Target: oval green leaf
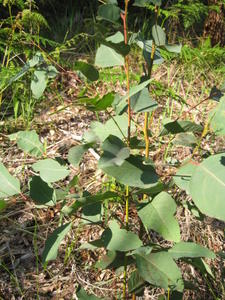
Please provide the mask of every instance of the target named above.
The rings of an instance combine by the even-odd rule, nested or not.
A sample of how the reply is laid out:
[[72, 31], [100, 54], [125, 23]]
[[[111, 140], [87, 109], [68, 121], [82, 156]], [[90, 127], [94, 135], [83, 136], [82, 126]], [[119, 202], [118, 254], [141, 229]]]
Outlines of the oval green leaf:
[[99, 6], [97, 14], [98, 14], [98, 18], [99, 17], [106, 20], [114, 23], [115, 22], [119, 20], [120, 16], [120, 8], [117, 6], [113, 4], [104, 4]]
[[162, 192], [156, 196], [150, 204], [149, 202], [146, 206], [142, 205], [140, 210], [137, 212], [140, 218], [146, 228], [155, 230], [157, 232], [167, 240], [178, 242], [180, 241], [180, 231], [178, 222], [175, 218], [174, 215], [176, 211], [176, 204], [172, 197], [166, 192]]
[[138, 271], [142, 278], [151, 284], [164, 288], [167, 291], [169, 287], [172, 290], [183, 291], [184, 286], [181, 273], [175, 262], [173, 260], [169, 253], [165, 252], [153, 253], [147, 254], [143, 253], [135, 254], [136, 262]]
[[99, 72], [98, 71], [94, 66], [82, 61], [76, 61], [73, 67], [75, 70], [79, 70], [87, 79], [91, 81], [95, 81], [98, 80], [99, 76]]
[[31, 82], [31, 88], [34, 98], [39, 99], [43, 94], [47, 85], [47, 72], [44, 70], [36, 70], [34, 73], [34, 77], [32, 81]]
[[87, 294], [87, 293], [84, 289], [80, 287], [76, 292], [77, 299], [80, 300], [100, 300], [102, 299], [95, 296], [96, 295]]
[[122, 141], [122, 140], [115, 136], [111, 135], [103, 142], [102, 149], [104, 152], [100, 159], [98, 163], [99, 168], [103, 168], [113, 166], [121, 166], [125, 159], [129, 157], [130, 153], [130, 149], [127, 147], [125, 145]]
[[190, 184], [190, 193], [195, 204], [199, 209], [203, 213], [211, 217], [214, 217], [223, 221], [225, 221], [225, 203], [224, 199], [225, 191], [225, 153], [221, 153], [210, 157], [205, 160], [199, 165], [197, 167], [191, 179]]
[[133, 187], [145, 188], [149, 188], [157, 184], [158, 180], [158, 177], [154, 169], [151, 165], [145, 165], [141, 157], [136, 157], [132, 155], [130, 157], [125, 160], [124, 161], [120, 166], [113, 165], [109, 166], [101, 166], [101, 169], [108, 175], [113, 177], [119, 182], [125, 185], [127, 185]]
[[184, 120], [178, 121], [171, 121], [170, 119], [166, 119], [163, 124], [164, 128], [160, 134], [160, 136], [163, 136], [169, 134], [174, 134], [186, 132], [201, 132], [203, 129], [204, 128], [200, 125], [193, 122], [187, 120], [183, 121]]
[[[103, 142], [109, 135], [113, 135], [118, 137], [118, 138], [122, 139], [126, 137], [127, 131], [127, 115], [125, 114], [121, 116], [116, 116], [111, 119], [110, 119], [104, 124], [100, 122], [95, 121], [91, 123], [91, 129], [87, 132], [85, 133], [83, 137], [85, 141], [90, 142]], [[133, 121], [131, 124], [131, 131], [133, 128]]]
[[183, 257], [187, 257], [191, 258], [198, 257], [215, 258], [216, 258], [216, 256], [213, 252], [206, 248], [202, 246], [192, 242], [181, 242], [176, 244], [168, 251], [174, 259], [178, 259]]
[[96, 247], [103, 247], [111, 251], [118, 251], [125, 252], [136, 249], [142, 246], [142, 242], [136, 234], [127, 230], [123, 229], [120, 229], [120, 228], [118, 224], [115, 220], [109, 223], [109, 228], [106, 229], [102, 234], [101, 238], [92, 242], [90, 242], [81, 246], [81, 249]]
[[34, 199], [35, 204], [39, 206], [53, 206], [57, 203], [56, 202], [55, 192], [53, 188], [49, 186], [49, 184], [44, 181], [38, 176], [33, 176], [29, 184], [30, 188], [30, 196], [33, 201]]
[[59, 247], [66, 234], [69, 232], [72, 226], [72, 224], [71, 222], [61, 226], [54, 230], [52, 234], [48, 237], [46, 241], [44, 250], [42, 256], [42, 262], [45, 263], [51, 260], [55, 260], [57, 258], [58, 250]]
[[216, 107], [211, 113], [210, 116], [211, 120], [210, 125], [215, 134], [219, 136], [224, 136], [225, 134], [225, 96], [223, 96], [220, 101], [218, 105]]
[[85, 152], [89, 151], [88, 150], [92, 145], [92, 143], [86, 143], [88, 144], [78, 145], [71, 148], [70, 149], [68, 153], [68, 159], [69, 163], [71, 163], [74, 167], [78, 167], [81, 160]]
[[63, 179], [69, 175], [70, 171], [65, 166], [61, 166], [58, 162], [52, 159], [47, 159], [39, 161], [31, 166], [35, 172], [40, 172], [40, 177], [46, 182], [55, 182]]
[[157, 46], [165, 46], [166, 42], [166, 35], [163, 29], [158, 25], [154, 25], [152, 28], [152, 34], [154, 41]]
[[178, 169], [178, 171], [176, 174], [173, 178], [173, 179], [175, 183], [180, 189], [185, 190], [187, 194], [190, 194], [190, 190], [189, 186], [191, 178], [197, 166], [193, 162], [189, 162], [187, 163], [186, 163]]
[[[113, 49], [112, 48], [105, 45], [101, 45], [97, 50], [95, 60], [95, 65], [102, 68], [118, 66], [120, 66], [124, 65], [124, 57]], [[117, 32], [117, 33], [107, 38], [106, 40], [115, 43], [119, 43], [124, 41], [123, 34], [122, 36], [121, 32]]]
[[2, 163], [0, 163], [0, 198], [4, 198], [12, 196], [20, 193], [20, 184], [19, 180], [11, 175]]
[[18, 147], [26, 153], [32, 156], [39, 157], [43, 155], [44, 151], [44, 147], [42, 143], [40, 142], [39, 137], [35, 130], [31, 130], [33, 131], [20, 131], [15, 134], [9, 135], [10, 140], [16, 140], [17, 142]]

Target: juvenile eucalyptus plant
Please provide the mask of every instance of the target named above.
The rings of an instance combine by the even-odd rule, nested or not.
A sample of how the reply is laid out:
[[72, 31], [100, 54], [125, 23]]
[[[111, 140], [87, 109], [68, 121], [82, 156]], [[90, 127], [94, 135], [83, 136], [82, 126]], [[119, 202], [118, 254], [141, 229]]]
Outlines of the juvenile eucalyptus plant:
[[[54, 183], [66, 178], [70, 173], [69, 166], [60, 164], [58, 160], [48, 158], [48, 154], [35, 131], [21, 131], [8, 137], [17, 142], [18, 147], [28, 154], [39, 159], [31, 167], [35, 174], [29, 179], [28, 196], [25, 187], [21, 188], [19, 180], [11, 175], [4, 165], [0, 162], [0, 207], [4, 207], [6, 203], [4, 199], [19, 194], [24, 200], [32, 199], [38, 208], [53, 206], [61, 202], [60, 226], [47, 238], [42, 257], [43, 265], [56, 258], [60, 243], [72, 228], [73, 221], [68, 221], [82, 212], [82, 216], [91, 224], [100, 224], [104, 229], [100, 238], [82, 245], [80, 249], [90, 249], [105, 248], [107, 258], [97, 263], [100, 268], [124, 268], [122, 299], [130, 299], [142, 294], [145, 286], [162, 287], [169, 300], [171, 295], [182, 299], [182, 292], [190, 287], [183, 278], [177, 262], [182, 261], [194, 265], [204, 274], [212, 275], [211, 271], [204, 259], [215, 259], [217, 254], [206, 248], [191, 241], [182, 241], [179, 224], [175, 216], [177, 204], [168, 190], [172, 185], [176, 185], [190, 195], [199, 213], [225, 222], [225, 153], [216, 153], [196, 162], [194, 154], [198, 152], [201, 141], [210, 130], [216, 135], [225, 135], [224, 109], [225, 105], [224, 87], [219, 90], [214, 88], [208, 97], [189, 109], [189, 112], [204, 101], [213, 99], [219, 103], [210, 114], [205, 126], [181, 118], [164, 120], [163, 129], [154, 139], [156, 142], [167, 136], [177, 139], [181, 145], [193, 147], [192, 158], [179, 165], [176, 174], [170, 184], [164, 182], [158, 173], [149, 154], [152, 146], [150, 141], [152, 117], [158, 105], [151, 95], [152, 73], [153, 65], [162, 63], [163, 59], [160, 54], [160, 49], [179, 53], [181, 45], [168, 45], [164, 30], [158, 23], [158, 17], [161, 1], [153, 0], [136, 0], [135, 4], [141, 6], [152, 3], [155, 7], [155, 18], [152, 30], [152, 40], [145, 40], [140, 33], [129, 33], [127, 25], [129, 0], [125, 0], [125, 7], [122, 11], [115, 1], [109, 0], [104, 4], [100, 5], [98, 11], [99, 22], [111, 23], [113, 28], [119, 28], [122, 20], [123, 31], [118, 31], [102, 40], [95, 57], [95, 66], [100, 69], [120, 66], [126, 76], [126, 94], [122, 96], [112, 92], [93, 98], [83, 97], [80, 101], [85, 104], [87, 109], [96, 112], [104, 111], [111, 117], [104, 124], [95, 120], [83, 137], [83, 143], [70, 149], [68, 156], [68, 163], [78, 168], [85, 152], [92, 148], [99, 152], [98, 168], [107, 176], [109, 184], [105, 184], [97, 194], [90, 194], [85, 191], [81, 194], [70, 194], [70, 187], [78, 185], [76, 176], [60, 194]], [[130, 77], [129, 52], [136, 46], [141, 48], [146, 65], [144, 74], [137, 85], [130, 87]], [[124, 205], [124, 218], [120, 219], [114, 214], [108, 214], [107, 218], [101, 213], [104, 206], [115, 207], [118, 203]], [[144, 237], [144, 232], [148, 233], [153, 230], [165, 240], [171, 242], [171, 247], [164, 247]], [[80, 69], [87, 77], [94, 73], [98, 78], [98, 72], [94, 67], [81, 62]], [[129, 214], [131, 208], [136, 212], [140, 222], [140, 232], [135, 231]], [[78, 299], [89, 299], [84, 289], [80, 288], [77, 292]], [[136, 124], [135, 114], [144, 114], [144, 124]], [[68, 205], [69, 199], [75, 199], [74, 203]]]

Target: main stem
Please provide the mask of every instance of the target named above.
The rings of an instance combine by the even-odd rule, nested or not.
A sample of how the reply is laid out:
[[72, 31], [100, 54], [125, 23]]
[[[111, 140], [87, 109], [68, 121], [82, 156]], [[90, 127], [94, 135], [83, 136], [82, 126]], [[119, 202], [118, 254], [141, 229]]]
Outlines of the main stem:
[[[121, 17], [123, 21], [124, 35], [124, 42], [127, 46], [128, 42], [127, 33], [127, 20], [128, 8], [128, 4], [129, 0], [125, 0], [125, 10], [124, 14], [121, 14]], [[125, 58], [125, 61], [124, 68], [126, 76], [127, 91], [128, 95], [130, 90], [129, 73], [129, 61], [128, 54]], [[130, 102], [130, 98], [129, 96], [127, 100], [128, 106], [128, 134], [127, 132], [128, 145], [130, 144], [130, 140], [131, 124], [131, 109]]]
[[[127, 22], [128, 8], [128, 4], [129, 0], [125, 0], [125, 9], [124, 14], [120, 14], [123, 21], [124, 35], [124, 42], [127, 46], [128, 42], [127, 33]], [[125, 211], [125, 221], [126, 227], [128, 230], [129, 218], [129, 188], [130, 187], [126, 186], [126, 191], [125, 200], [126, 204]], [[131, 126], [131, 111], [130, 102], [130, 98], [129, 96], [127, 101], [128, 105], [128, 123], [127, 140], [128, 146], [130, 146]], [[124, 262], [124, 266], [123, 287], [123, 299], [126, 300], [127, 280], [127, 256], [125, 256]], [[130, 90], [129, 73], [129, 62], [128, 55], [127, 57], [126, 55], [125, 60], [124, 68], [126, 76], [127, 91], [128, 95]]]
[[[149, 136], [148, 132], [149, 122], [149, 112], [145, 112], [144, 132], [145, 144], [145, 155], [146, 161], [149, 157]], [[151, 77], [153, 65], [154, 57], [156, 49], [154, 42], [152, 42], [152, 47], [151, 51], [150, 64], [148, 67], [148, 78], [150, 79]], [[155, 6], [155, 25], [157, 25], [158, 14], [159, 10], [158, 6]], [[150, 86], [149, 84], [149, 88], [150, 90]]]
[[[144, 129], [145, 147], [145, 158], [148, 159], [149, 157], [149, 136], [148, 132], [149, 118], [149, 112], [145, 112], [145, 116]], [[152, 44], [151, 57], [150, 64], [148, 74], [149, 80], [151, 77], [152, 69], [154, 57], [156, 48], [154, 44], [154, 43]]]

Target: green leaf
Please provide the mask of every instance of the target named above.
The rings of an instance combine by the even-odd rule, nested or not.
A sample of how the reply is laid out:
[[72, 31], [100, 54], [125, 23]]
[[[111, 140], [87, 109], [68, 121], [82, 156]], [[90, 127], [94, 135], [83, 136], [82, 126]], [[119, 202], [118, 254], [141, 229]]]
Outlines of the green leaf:
[[210, 118], [211, 120], [210, 125], [215, 134], [219, 136], [224, 136], [225, 134], [225, 94], [221, 99], [219, 103], [216, 107], [210, 114]]
[[180, 53], [182, 48], [182, 45], [181, 44], [177, 45], [171, 45], [165, 44], [165, 47], [167, 51], [175, 53]]
[[65, 166], [61, 166], [58, 162], [52, 159], [45, 159], [37, 162], [32, 165], [32, 169], [36, 172], [40, 172], [40, 177], [46, 182], [55, 182], [60, 180], [63, 179], [68, 176], [70, 172]]
[[[130, 100], [131, 110], [137, 113], [142, 112], [150, 112], [154, 110], [155, 110], [158, 105], [151, 97], [147, 88], [142, 88], [143, 86], [138, 85], [140, 86], [133, 87], [133, 89], [137, 88], [137, 87], [142, 89], [141, 91], [137, 92], [131, 96]], [[125, 97], [121, 98], [123, 99], [116, 99], [116, 101], [114, 101], [114, 105], [116, 109], [118, 114], [122, 113], [127, 110], [128, 105]]]
[[150, 2], [154, 5], [161, 6], [162, 2], [162, 0], [150, 0]]
[[31, 88], [34, 98], [35, 98], [39, 99], [43, 94], [47, 85], [47, 72], [44, 70], [36, 70], [34, 73], [34, 77], [32, 81], [31, 82]]
[[6, 198], [20, 193], [20, 184], [19, 180], [11, 175], [2, 163], [0, 163], [0, 198]]
[[176, 209], [176, 203], [170, 195], [165, 192], [162, 192], [156, 196], [151, 203], [149, 203], [141, 208], [138, 212], [138, 214], [144, 225], [146, 227], [149, 229], [153, 229], [166, 239], [171, 241], [180, 242], [180, 232], [179, 225], [177, 221], [174, 216]]
[[212, 278], [215, 278], [214, 274], [213, 274], [211, 269], [209, 265], [201, 258], [191, 258], [193, 259], [188, 259], [187, 262], [195, 267], [200, 270], [201, 274], [205, 275], [209, 274]]
[[97, 13], [100, 18], [114, 23], [119, 20], [120, 16], [120, 8], [117, 6], [113, 4], [103, 4], [105, 5], [100, 5]]
[[158, 106], [157, 102], [152, 99], [149, 93], [148, 88], [144, 88], [136, 94], [131, 97], [130, 100], [132, 110], [137, 113], [142, 112], [149, 112], [154, 111], [157, 107]]
[[17, 142], [18, 147], [26, 153], [32, 156], [39, 157], [43, 155], [44, 153], [44, 147], [42, 143], [40, 142], [39, 137], [34, 129], [33, 131], [20, 131], [15, 134], [11, 135], [8, 136], [10, 140], [16, 140]]
[[138, 189], [137, 192], [133, 192], [136, 194], [136, 193], [139, 194], [141, 193], [149, 195], [154, 196], [158, 194], [164, 190], [165, 190], [165, 186], [162, 182], [158, 181], [158, 183], [154, 186], [150, 188], [146, 189]]
[[141, 150], [145, 149], [145, 142], [142, 140], [137, 138], [139, 137], [136, 135], [135, 135], [131, 137], [130, 142], [130, 148], [133, 149], [143, 149]]
[[174, 134], [185, 132], [200, 132], [204, 129], [203, 128], [202, 126], [190, 121], [171, 121], [170, 119], [166, 119], [163, 124], [164, 128], [160, 134], [160, 136], [163, 136], [169, 134], [169, 133]]
[[190, 183], [190, 193], [195, 204], [199, 209], [203, 213], [211, 217], [213, 217], [223, 221], [225, 221], [225, 203], [224, 199], [225, 191], [225, 152], [220, 154], [214, 155], [209, 157], [196, 167], [194, 174], [192, 176]]
[[130, 187], [149, 188], [154, 186], [157, 184], [158, 178], [156, 173], [154, 169], [151, 165], [146, 165], [143, 161], [141, 157], [136, 157], [132, 155], [124, 161], [120, 166], [113, 165], [108, 167], [101, 167], [104, 172], [108, 175], [113, 177], [119, 182], [125, 185], [132, 186]]
[[95, 265], [95, 267], [101, 269], [105, 269], [109, 267], [115, 260], [117, 255], [117, 252], [115, 251], [108, 251], [107, 254], [102, 257]]
[[176, 244], [173, 247], [167, 251], [171, 254], [172, 258], [177, 259], [184, 257], [194, 258], [195, 257], [201, 257], [212, 258], [210, 259], [216, 258], [216, 256], [213, 252], [206, 248], [202, 246], [192, 242], [180, 242]]
[[72, 226], [72, 224], [71, 222], [63, 225], [54, 230], [52, 234], [48, 237], [46, 241], [44, 250], [42, 256], [42, 262], [45, 263], [49, 261], [57, 259], [58, 249], [60, 245], [60, 244], [66, 235], [70, 230]]
[[183, 291], [184, 286], [181, 273], [175, 262], [173, 260], [169, 253], [165, 252], [153, 253], [147, 254], [143, 253], [135, 254], [137, 268], [139, 273], [143, 279], [153, 285], [161, 287], [167, 290], [170, 288], [173, 290]]
[[78, 288], [77, 292], [76, 290], [76, 295], [78, 299], [79, 300], [102, 300], [94, 295], [87, 294], [85, 290], [82, 288]]
[[182, 206], [186, 209], [190, 211], [195, 218], [200, 221], [203, 221], [204, 219], [203, 213], [202, 215], [200, 212], [193, 202], [188, 200], [184, 200], [186, 201], [182, 202]]
[[[113, 49], [114, 50], [119, 54], [123, 56], [124, 57], [129, 54], [130, 50], [130, 45], [124, 43], [123, 37], [120, 32], [116, 33], [118, 34], [119, 42], [117, 40], [117, 36], [116, 38], [116, 42], [113, 42], [108, 39], [112, 37], [110, 37], [105, 40], [103, 39], [97, 39], [100, 43], [101, 44]], [[113, 39], [114, 41], [114, 36]], [[121, 40], [123, 41], [120, 41]]]
[[88, 143], [86, 144], [78, 145], [71, 148], [70, 149], [68, 153], [68, 159], [69, 163], [73, 165], [74, 167], [78, 167], [81, 160], [85, 152], [87, 152], [90, 147], [92, 147], [93, 144], [92, 143]]
[[56, 77], [59, 72], [57, 70], [54, 66], [50, 65], [49, 67], [48, 65], [46, 72], [47, 70], [47, 77], [51, 79]]
[[180, 189], [185, 190], [187, 194], [190, 194], [190, 188], [189, 188], [191, 177], [195, 171], [197, 166], [192, 162], [188, 162], [190, 163], [184, 163], [184, 165], [179, 168], [177, 173], [176, 174], [173, 178], [173, 179], [175, 183]]
[[101, 45], [98, 49], [96, 55], [95, 61], [95, 65], [101, 68], [105, 68], [109, 67], [120, 66], [124, 65], [124, 58], [114, 50], [111, 48]]
[[126, 158], [128, 158], [130, 154], [130, 151], [128, 147], [126, 147], [124, 143], [118, 137], [111, 135], [103, 142], [102, 149], [104, 152], [100, 159], [98, 163], [99, 168], [103, 168], [113, 166], [121, 166]]
[[84, 207], [89, 206], [94, 204], [103, 203], [105, 200], [110, 199], [117, 198], [118, 196], [116, 193], [107, 191], [109, 192], [107, 192], [99, 194], [81, 197], [80, 196], [76, 197], [73, 196], [75, 195], [71, 195], [74, 197], [72, 198], [77, 198], [75, 202], [70, 206], [64, 206], [61, 211], [66, 215], [70, 215], [73, 213], [77, 212], [77, 211], [80, 207]]
[[10, 85], [14, 82], [21, 78], [22, 77], [32, 68], [41, 63], [43, 63], [44, 60], [42, 54], [39, 52], [37, 52], [33, 57], [33, 58], [29, 60], [17, 74], [10, 79], [9, 84]]
[[128, 292], [131, 293], [135, 293], [140, 291], [140, 289], [144, 287], [145, 282], [137, 270], [136, 270], [132, 272], [128, 280]]
[[42, 52], [36, 52], [36, 53], [28, 62], [30, 68], [32, 68], [39, 64], [44, 62], [44, 59], [41, 53]]
[[132, 5], [135, 6], [141, 7], [145, 7], [150, 4], [151, 4], [159, 6], [161, 6], [162, 1], [160, 0], [135, 0], [134, 4]]
[[[122, 252], [111, 251], [107, 251], [107, 254], [102, 257], [101, 258], [95, 265], [96, 268], [101, 269], [113, 269], [115, 270], [123, 266], [124, 266], [124, 262], [126, 253]], [[133, 263], [134, 259], [130, 256], [127, 260], [127, 265]]]
[[2, 210], [3, 211], [6, 207], [7, 205], [5, 201], [4, 200], [0, 200], [0, 214]]
[[153, 25], [152, 30], [152, 34], [154, 41], [157, 47], [158, 46], [165, 46], [166, 42], [166, 35], [163, 29], [158, 25]]
[[82, 212], [82, 218], [84, 218], [85, 219], [81, 221], [85, 224], [89, 224], [98, 223], [102, 221], [103, 212], [103, 208], [101, 203], [96, 203], [88, 205], [87, 205], [83, 207]]
[[140, 247], [131, 252], [129, 255], [133, 255], [138, 254], [143, 255], [141, 254], [147, 255], [151, 253], [153, 249], [153, 247], [151, 246], [143, 246], [141, 247]]
[[108, 5], [109, 4], [113, 4], [118, 5], [118, 4], [117, 0], [107, 0]]
[[194, 147], [196, 146], [198, 141], [197, 140], [197, 139], [193, 133], [192, 132], [190, 133], [182, 133], [178, 134], [174, 140], [171, 142], [175, 145], [179, 145], [189, 147]]
[[145, 90], [145, 88], [151, 81], [152, 80], [148, 80], [144, 82], [143, 82], [136, 86], [132, 87], [131, 86], [130, 92], [126, 95], [122, 97], [115, 97], [113, 104], [114, 110], [115, 108], [116, 113], [120, 115], [127, 111], [128, 107], [127, 100], [130, 96], [131, 107], [134, 112], [138, 112], [151, 111], [155, 109], [157, 105], [157, 103], [153, 100], [152, 100], [150, 96], [147, 87]]
[[[124, 65], [124, 57], [120, 54], [110, 47], [103, 45], [101, 45], [97, 50], [95, 60], [95, 65], [102, 68], [118, 66], [120, 66]], [[124, 41], [123, 35], [119, 32], [117, 32], [117, 33], [107, 38], [106, 41], [112, 42], [115, 43], [120, 43]]]
[[135, 3], [134, 1], [133, 6], [144, 7], [146, 7], [149, 3], [150, 5], [150, 0], [135, 0]]
[[[139, 34], [136, 38], [136, 43], [142, 50], [143, 48], [143, 55], [145, 60], [149, 67], [151, 64], [151, 59], [152, 45], [153, 41], [151, 40], [144, 40]], [[157, 48], [155, 51], [154, 57], [153, 64], [159, 65], [163, 63], [164, 61], [164, 60], [161, 55], [160, 51]]]
[[[119, 137], [117, 138], [123, 139], [127, 134], [127, 128], [128, 120], [127, 122], [127, 117], [125, 114], [121, 116], [116, 116], [110, 119], [104, 124], [100, 122], [95, 121], [91, 123], [91, 129], [86, 133], [85, 133], [83, 138], [88, 142], [103, 142], [109, 135], [113, 135]], [[131, 131], [133, 128], [132, 123], [131, 125]]]
[[141, 84], [131, 87], [129, 93], [122, 97], [122, 101], [125, 100], [127, 100], [130, 96], [130, 98], [144, 89], [152, 80], [153, 79], [149, 79], [145, 81], [140, 83]]
[[85, 102], [87, 106], [87, 110], [88, 109], [92, 111], [100, 111], [104, 110], [109, 107], [110, 107], [114, 100], [115, 96], [116, 95], [112, 92], [105, 95], [101, 98], [98, 97], [98, 96], [94, 98], [86, 98], [80, 99], [78, 100], [82, 103]]
[[89, 80], [91, 81], [95, 81], [98, 80], [99, 76], [99, 72], [98, 71], [94, 66], [82, 61], [78, 61], [74, 63], [73, 69], [78, 70]]
[[113, 93], [109, 93], [105, 95], [100, 99], [99, 100], [95, 106], [94, 110], [96, 111], [100, 111], [104, 110], [109, 107], [110, 107], [114, 100], [115, 96], [115, 94]]
[[142, 246], [142, 242], [137, 235], [132, 232], [128, 231], [124, 229], [121, 229], [116, 221], [113, 221], [109, 222], [109, 228], [106, 229], [103, 233], [101, 239], [103, 242], [105, 248], [112, 251], [118, 251], [125, 252], [138, 248]]
[[33, 201], [34, 199], [35, 204], [41, 206], [53, 206], [57, 203], [56, 202], [55, 192], [53, 188], [49, 186], [49, 184], [45, 182], [38, 176], [33, 176], [29, 184], [30, 188], [30, 196]]
[[[28, 63], [26, 64], [25, 64], [19, 72], [12, 77], [10, 78], [9, 83], [7, 86], [9, 86], [14, 82], [15, 82], [24, 76], [30, 69], [30, 65]], [[2, 93], [2, 90], [1, 91]]]
[[77, 186], [79, 182], [79, 176], [77, 175], [75, 175], [71, 181], [69, 183], [68, 188], [67, 186], [68, 190], [72, 188]]
[[92, 245], [96, 247], [103, 247], [111, 251], [118, 251], [125, 252], [138, 248], [142, 246], [142, 242], [137, 235], [132, 232], [128, 231], [124, 229], [121, 229], [116, 221], [111, 221], [109, 224], [109, 228], [106, 229], [103, 233], [100, 240], [98, 240], [81, 245], [81, 249], [88, 247], [88, 244]]

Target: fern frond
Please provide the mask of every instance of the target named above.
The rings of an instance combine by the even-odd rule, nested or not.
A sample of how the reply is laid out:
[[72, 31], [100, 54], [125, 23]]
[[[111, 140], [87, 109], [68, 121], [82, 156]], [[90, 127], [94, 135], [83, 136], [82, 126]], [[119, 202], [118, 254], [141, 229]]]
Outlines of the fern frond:
[[22, 12], [21, 24], [25, 27], [28, 28], [32, 26], [32, 28], [37, 29], [40, 27], [44, 27], [50, 29], [47, 21], [40, 13], [31, 11], [28, 9], [24, 9]]
[[180, 16], [182, 16], [183, 20], [183, 24], [185, 29], [187, 29], [194, 25], [194, 24], [199, 22], [205, 17], [208, 15], [208, 7], [198, 0], [196, 1], [190, 1], [187, 5], [183, 3], [185, 1], [181, 0], [183, 1], [179, 1], [179, 3], [174, 5], [174, 8], [177, 8], [179, 11]]

